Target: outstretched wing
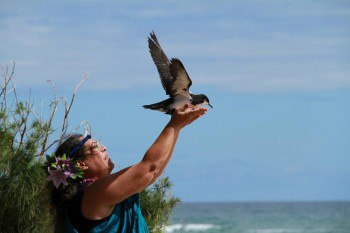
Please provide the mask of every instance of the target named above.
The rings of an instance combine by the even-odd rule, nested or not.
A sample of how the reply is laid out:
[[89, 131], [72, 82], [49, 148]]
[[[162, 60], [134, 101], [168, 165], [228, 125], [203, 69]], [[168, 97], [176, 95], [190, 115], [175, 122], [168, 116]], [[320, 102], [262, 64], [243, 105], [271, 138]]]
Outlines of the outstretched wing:
[[171, 88], [170, 96], [173, 97], [177, 95], [183, 96], [189, 98], [187, 99], [191, 99], [191, 96], [189, 92], [189, 89], [192, 84], [192, 82], [185, 69], [182, 63], [179, 59], [175, 58], [172, 58], [170, 62], [170, 72], [173, 78], [173, 82]]
[[154, 32], [151, 32], [149, 37], [148, 38], [149, 49], [150, 53], [159, 73], [160, 79], [163, 87], [167, 95], [170, 95], [171, 86], [173, 82], [173, 79], [170, 72], [169, 65], [169, 61], [167, 57], [161, 47]]

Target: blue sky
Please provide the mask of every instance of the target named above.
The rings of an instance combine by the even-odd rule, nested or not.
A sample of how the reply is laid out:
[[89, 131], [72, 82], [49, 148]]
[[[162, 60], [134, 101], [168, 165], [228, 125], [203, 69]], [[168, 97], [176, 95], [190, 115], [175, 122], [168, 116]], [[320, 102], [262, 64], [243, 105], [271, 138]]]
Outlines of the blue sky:
[[162, 46], [169, 57], [177, 57], [182, 60], [193, 81], [192, 93], [207, 93], [214, 108], [197, 122], [183, 130], [173, 157], [165, 173], [174, 183], [173, 193], [185, 201], [349, 200], [350, 162], [349, 154], [350, 124], [349, 94], [350, 84], [350, 4], [346, 1], [281, 1], [257, 0], [253, 1], [22, 1], [2, 1], [0, 12], [0, 64], [5, 65], [12, 61], [16, 61], [16, 82], [19, 94], [25, 96], [30, 88], [38, 103], [42, 98], [45, 108], [52, 93], [46, 80], [50, 79], [55, 83], [57, 94], [68, 97], [82, 77], [88, 72], [89, 80], [81, 87], [71, 114], [70, 125], [73, 129], [81, 120], [88, 120], [92, 125], [94, 135], [106, 144], [113, 160], [124, 167], [137, 163], [168, 121], [168, 116], [144, 109], [140, 106], [161, 100], [165, 98], [156, 69], [148, 52], [147, 37], [150, 31], [155, 31]]

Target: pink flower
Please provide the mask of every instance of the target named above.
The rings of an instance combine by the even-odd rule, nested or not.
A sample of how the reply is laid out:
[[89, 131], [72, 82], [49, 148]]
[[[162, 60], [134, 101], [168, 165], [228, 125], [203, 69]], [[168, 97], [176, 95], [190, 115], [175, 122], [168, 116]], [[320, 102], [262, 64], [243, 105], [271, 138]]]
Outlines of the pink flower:
[[72, 173], [69, 172], [61, 169], [61, 166], [57, 166], [56, 169], [57, 170], [51, 170], [49, 166], [48, 169], [48, 173], [49, 171], [50, 175], [47, 180], [49, 181], [52, 180], [54, 184], [54, 185], [57, 189], [59, 187], [61, 183], [65, 186], [67, 186], [68, 185], [67, 180], [67, 178], [72, 176]]

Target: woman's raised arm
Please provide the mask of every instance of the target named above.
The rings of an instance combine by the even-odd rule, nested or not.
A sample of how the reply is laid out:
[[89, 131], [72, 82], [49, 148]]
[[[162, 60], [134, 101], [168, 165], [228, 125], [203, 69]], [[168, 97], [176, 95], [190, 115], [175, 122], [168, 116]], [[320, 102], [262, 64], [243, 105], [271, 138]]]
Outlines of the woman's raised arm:
[[195, 110], [189, 109], [189, 106], [185, 106], [184, 108], [175, 112], [169, 122], [155, 141], [145, 154], [141, 162], [118, 172], [99, 179], [90, 185], [85, 191], [82, 204], [82, 211], [84, 216], [90, 219], [100, 219], [107, 216], [112, 212], [114, 205], [122, 201], [132, 195], [143, 190], [155, 180], [159, 173], [163, 171], [170, 158], [172, 150], [176, 141], [179, 131], [185, 126], [192, 123], [208, 110], [204, 108], [197, 109]]

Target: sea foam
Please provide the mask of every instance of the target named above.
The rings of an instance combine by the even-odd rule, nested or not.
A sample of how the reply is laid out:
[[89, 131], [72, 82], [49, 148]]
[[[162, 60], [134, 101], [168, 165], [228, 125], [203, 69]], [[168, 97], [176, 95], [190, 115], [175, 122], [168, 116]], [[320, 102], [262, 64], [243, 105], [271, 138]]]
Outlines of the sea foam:
[[320, 228], [322, 229], [299, 229], [281, 228], [272, 228], [268, 229], [251, 229], [247, 232], [250, 233], [317, 233], [332, 232], [332, 230], [326, 229]]
[[276, 228], [271, 228], [269, 229], [252, 229], [248, 232], [251, 233], [301, 233], [304, 232], [300, 229], [292, 229]]
[[209, 229], [215, 228], [219, 228], [220, 227], [210, 224], [176, 224], [165, 227], [165, 231], [167, 233], [172, 233], [178, 231], [198, 231], [205, 231]]

